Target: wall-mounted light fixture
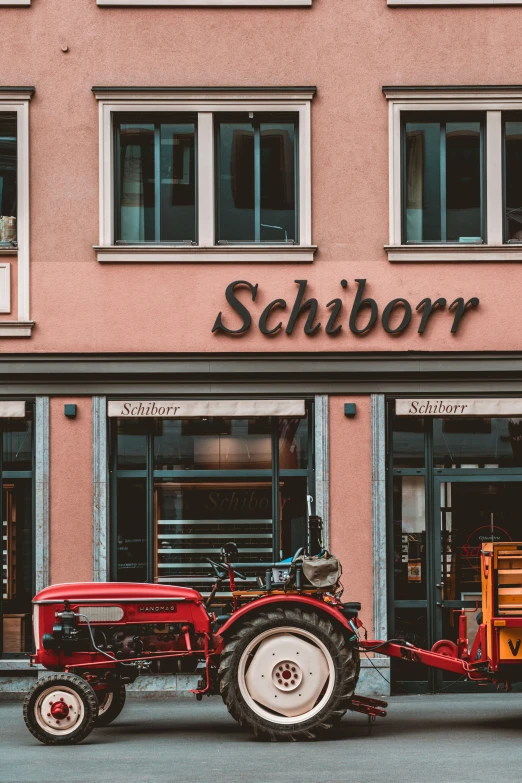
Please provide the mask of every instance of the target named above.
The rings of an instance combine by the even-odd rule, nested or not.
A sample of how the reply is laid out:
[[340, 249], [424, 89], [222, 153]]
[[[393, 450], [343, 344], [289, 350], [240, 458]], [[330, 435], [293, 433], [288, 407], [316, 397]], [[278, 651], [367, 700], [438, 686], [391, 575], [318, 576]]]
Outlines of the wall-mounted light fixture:
[[356, 413], [356, 404], [354, 403], [345, 403], [344, 406], [344, 413], [346, 417], [350, 417], [351, 418], [355, 417]]
[[64, 407], [64, 414], [66, 417], [71, 419], [76, 418], [77, 414], [77, 405], [75, 404], [65, 404]]

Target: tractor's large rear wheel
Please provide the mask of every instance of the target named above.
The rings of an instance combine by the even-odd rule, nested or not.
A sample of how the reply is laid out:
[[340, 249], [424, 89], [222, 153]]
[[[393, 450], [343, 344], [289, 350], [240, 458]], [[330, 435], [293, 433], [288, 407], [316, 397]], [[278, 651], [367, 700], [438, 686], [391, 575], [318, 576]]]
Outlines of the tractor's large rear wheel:
[[261, 613], [245, 621], [229, 640], [222, 652], [219, 672], [221, 694], [230, 713], [239, 723], [252, 731], [254, 735], [276, 741], [313, 739], [339, 721], [347, 710], [357, 682], [360, 664], [358, 651], [347, 641], [340, 626], [310, 610], [283, 607]]

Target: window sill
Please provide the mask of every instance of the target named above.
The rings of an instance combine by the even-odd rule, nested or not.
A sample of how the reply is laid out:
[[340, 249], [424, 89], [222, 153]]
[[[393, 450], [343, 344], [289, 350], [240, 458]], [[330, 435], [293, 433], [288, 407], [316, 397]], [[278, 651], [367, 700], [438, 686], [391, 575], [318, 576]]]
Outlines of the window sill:
[[387, 0], [387, 6], [495, 6], [518, 5], [522, 5], [522, 0]]
[[313, 262], [316, 246], [281, 245], [276, 246], [228, 245], [214, 247], [184, 246], [145, 246], [128, 245], [124, 246], [94, 246], [98, 262], [143, 263], [240, 263], [248, 262], [267, 263], [287, 262], [300, 263], [309, 263]]
[[97, 0], [97, 6], [141, 7], [147, 6], [151, 7], [180, 6], [215, 6], [222, 7], [281, 6], [291, 7], [296, 6], [312, 6], [312, 0]]
[[0, 0], [0, 6], [30, 6], [31, 4], [31, 0]]
[[418, 245], [385, 245], [384, 248], [387, 253], [390, 262], [511, 262], [522, 262], [522, 244], [516, 245], [475, 245], [459, 243], [443, 245], [436, 244]]
[[35, 321], [28, 321], [24, 322], [20, 321], [0, 321], [0, 338], [7, 337], [31, 337], [32, 330], [35, 324]]
[[19, 254], [18, 253], [18, 248], [14, 247], [0, 247], [0, 255], [10, 255], [10, 256]]

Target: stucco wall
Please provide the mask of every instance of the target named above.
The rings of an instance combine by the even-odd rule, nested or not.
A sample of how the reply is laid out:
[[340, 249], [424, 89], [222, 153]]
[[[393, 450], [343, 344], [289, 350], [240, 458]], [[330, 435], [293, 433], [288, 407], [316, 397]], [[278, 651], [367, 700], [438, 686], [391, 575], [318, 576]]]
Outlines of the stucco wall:
[[[379, 350], [518, 349], [521, 317], [517, 295], [522, 282], [521, 264], [390, 264], [382, 248], [388, 240], [388, 109], [380, 88], [384, 84], [504, 84], [520, 82], [519, 8], [388, 8], [384, 0], [315, 0], [312, 9], [97, 8], [94, 0], [34, 0], [30, 8], [1, 8], [0, 84], [36, 86], [30, 109], [30, 161], [32, 261], [31, 315], [38, 323], [31, 339], [1, 339], [0, 351], [108, 351]], [[99, 265], [92, 248], [98, 241], [98, 107], [90, 89], [94, 85], [317, 85], [318, 93], [312, 107], [313, 239], [319, 248], [314, 265], [211, 264]], [[241, 339], [211, 335], [212, 322], [224, 303], [224, 290], [229, 281], [245, 278], [261, 286], [255, 312], [278, 296], [293, 301], [297, 277], [310, 280], [309, 291], [324, 305], [337, 295], [352, 302], [357, 278], [368, 278], [368, 294], [376, 297], [381, 309], [394, 297], [405, 296], [414, 307], [424, 297], [479, 296], [481, 309], [467, 316], [457, 337], [450, 336], [451, 316], [439, 312], [422, 337], [416, 334], [415, 317], [408, 331], [394, 339], [377, 326], [367, 337], [354, 337], [345, 327], [339, 337], [305, 337], [300, 328], [291, 336], [262, 337], [256, 329]], [[343, 293], [338, 281], [346, 277], [350, 287]]]
[[[92, 581], [92, 421], [90, 399], [52, 398], [50, 405], [50, 583], [60, 583], [74, 581]], [[69, 419], [64, 416], [65, 403], [78, 403], [78, 414], [76, 419]]]

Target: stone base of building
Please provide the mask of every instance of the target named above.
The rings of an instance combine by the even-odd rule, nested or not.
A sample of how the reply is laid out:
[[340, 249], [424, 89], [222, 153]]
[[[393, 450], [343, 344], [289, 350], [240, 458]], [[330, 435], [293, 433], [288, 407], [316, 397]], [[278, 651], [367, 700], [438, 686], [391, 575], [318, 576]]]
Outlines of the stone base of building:
[[[148, 698], [158, 699], [180, 697], [192, 697], [191, 689], [196, 689], [200, 674], [181, 674], [179, 675], [142, 675], [131, 685], [127, 687], [128, 697], [133, 699]], [[369, 696], [384, 696], [390, 693], [389, 679], [390, 667], [389, 658], [374, 658], [371, 664], [368, 658], [361, 661], [361, 671], [357, 691], [358, 695]], [[22, 700], [37, 678], [46, 675], [46, 670], [42, 669], [27, 671], [13, 669], [12, 672], [4, 671], [0, 677], [0, 700]], [[3, 664], [11, 663], [4, 660]]]

